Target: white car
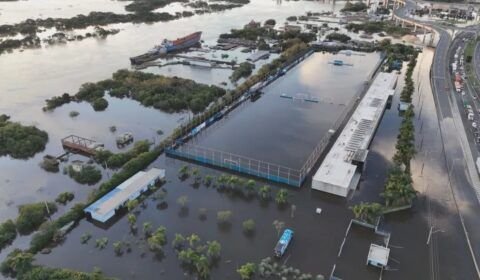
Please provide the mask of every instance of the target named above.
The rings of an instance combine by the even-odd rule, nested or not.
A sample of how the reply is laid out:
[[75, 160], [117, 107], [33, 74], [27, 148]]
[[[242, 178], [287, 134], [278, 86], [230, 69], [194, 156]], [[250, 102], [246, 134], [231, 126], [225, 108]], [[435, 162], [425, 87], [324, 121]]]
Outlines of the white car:
[[473, 128], [477, 128], [477, 126], [476, 122], [472, 122], [472, 126]]

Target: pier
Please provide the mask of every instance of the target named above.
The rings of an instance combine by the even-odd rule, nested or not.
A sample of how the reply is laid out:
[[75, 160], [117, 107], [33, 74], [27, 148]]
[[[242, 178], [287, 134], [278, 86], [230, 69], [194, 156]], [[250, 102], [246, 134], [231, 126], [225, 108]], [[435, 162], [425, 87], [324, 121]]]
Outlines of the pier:
[[89, 139], [74, 135], [69, 135], [61, 140], [62, 145], [65, 150], [75, 153], [85, 154], [86, 155], [91, 156], [95, 155], [96, 151], [101, 147], [103, 147], [103, 144], [99, 142]]

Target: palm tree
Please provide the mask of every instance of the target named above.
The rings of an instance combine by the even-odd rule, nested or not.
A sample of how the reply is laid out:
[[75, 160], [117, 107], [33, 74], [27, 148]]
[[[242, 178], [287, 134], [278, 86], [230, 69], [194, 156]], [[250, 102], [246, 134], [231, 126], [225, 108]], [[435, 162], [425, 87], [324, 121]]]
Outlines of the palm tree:
[[221, 250], [221, 246], [219, 242], [217, 241], [208, 241], [207, 244], [207, 253], [206, 251], [207, 256], [211, 259], [215, 259], [219, 257], [220, 255]]
[[209, 277], [210, 273], [210, 264], [207, 258], [203, 255], [201, 255], [197, 260], [195, 263], [195, 267], [198, 275], [200, 278], [201, 279], [206, 279]]
[[199, 184], [201, 180], [200, 172], [198, 168], [193, 168], [192, 170], [192, 174], [194, 177], [194, 184]]
[[283, 205], [287, 203], [288, 202], [288, 198], [289, 194], [287, 190], [285, 189], [280, 189], [277, 193], [275, 199], [276, 203], [279, 205]]
[[247, 196], [251, 196], [254, 192], [256, 184], [257, 183], [253, 180], [251, 179], [247, 181], [245, 185], [245, 189], [246, 193]]
[[373, 224], [376, 220], [383, 212], [383, 207], [381, 204], [377, 203], [365, 203], [361, 202], [360, 204], [355, 205], [351, 208], [354, 214], [355, 218], [364, 221], [368, 223]]
[[136, 228], [136, 224], [135, 226], [137, 220], [136, 216], [133, 214], [129, 214], [127, 217], [128, 222], [130, 225], [131, 229], [132, 229]]
[[146, 222], [144, 223], [143, 224], [143, 230], [145, 237], [147, 237], [148, 238], [151, 234], [152, 226], [151, 222]]
[[260, 198], [264, 200], [268, 200], [270, 198], [271, 194], [271, 187], [267, 185], [263, 185], [258, 191], [258, 194]]
[[186, 239], [188, 242], [190, 246], [191, 247], [193, 248], [197, 243], [201, 241], [200, 237], [199, 236], [195, 234], [191, 234], [191, 235], [186, 238]]
[[172, 247], [174, 247], [174, 249], [181, 249], [184, 245], [185, 239], [182, 234], [176, 233], [173, 241], [172, 242]]
[[204, 183], [206, 186], [210, 186], [212, 184], [213, 180], [214, 179], [212, 175], [206, 175], [204, 178]]

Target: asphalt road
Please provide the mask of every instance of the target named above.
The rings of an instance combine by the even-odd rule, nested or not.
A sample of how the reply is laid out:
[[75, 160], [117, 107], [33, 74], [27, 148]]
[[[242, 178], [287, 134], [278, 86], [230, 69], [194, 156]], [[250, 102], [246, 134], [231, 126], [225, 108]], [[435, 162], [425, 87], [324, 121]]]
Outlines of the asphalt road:
[[478, 80], [479, 79], [480, 81], [480, 42], [477, 42], [473, 59], [473, 62], [475, 66], [475, 72]]
[[[443, 189], [443, 197], [426, 197], [435, 201], [448, 201], [451, 196], [454, 208], [449, 210], [444, 206], [437, 204], [435, 212], [428, 214], [440, 221], [442, 211], [448, 213], [453, 211], [455, 215], [446, 215], [443, 224], [447, 225], [451, 224], [459, 225], [449, 229], [451, 233], [442, 235], [436, 234], [432, 235], [432, 250], [430, 258], [432, 259], [432, 279], [480, 279], [477, 262], [480, 258], [480, 220], [477, 215], [480, 211], [480, 206], [475, 187], [479, 187], [478, 176], [474, 167], [471, 152], [469, 148], [469, 144], [461, 118], [461, 113], [458, 108], [449, 70], [450, 47], [452, 43], [452, 39], [449, 33], [440, 27], [432, 26], [441, 36], [436, 48], [431, 71], [431, 83], [438, 120], [443, 151], [437, 154], [444, 157], [438, 157], [438, 164], [444, 166], [448, 182], [438, 183], [428, 188]], [[407, 8], [397, 10], [397, 16], [406, 17], [405, 12], [414, 8], [415, 3], [407, 2]], [[454, 266], [461, 266], [465, 274], [452, 274], [450, 270]], [[423, 143], [427, 146], [432, 143]]]

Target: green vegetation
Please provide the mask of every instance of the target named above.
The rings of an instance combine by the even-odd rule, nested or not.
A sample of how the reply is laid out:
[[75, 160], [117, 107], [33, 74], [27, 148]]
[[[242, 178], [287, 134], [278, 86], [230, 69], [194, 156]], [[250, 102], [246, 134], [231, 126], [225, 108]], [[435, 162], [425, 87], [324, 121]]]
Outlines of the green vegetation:
[[258, 191], [258, 195], [261, 199], [265, 201], [270, 199], [271, 197], [271, 187], [267, 185], [263, 185]]
[[114, 279], [105, 277], [100, 271], [96, 270], [92, 273], [77, 272], [72, 270], [66, 269], [48, 268], [34, 265], [34, 255], [31, 253], [17, 249], [16, 249], [11, 252], [0, 266], [0, 270], [3, 275], [7, 277], [15, 278], [19, 280], [55, 280], [64, 279], [99, 280], [105, 280]]
[[258, 265], [256, 270], [258, 273], [260, 279], [277, 279], [300, 280], [325, 280], [324, 276], [320, 275], [313, 276], [307, 273], [303, 273], [298, 269], [292, 267], [288, 267], [284, 264], [280, 265], [269, 257], [262, 260]]
[[379, 44], [378, 49], [385, 52], [386, 56], [386, 64], [389, 65], [396, 61], [410, 61], [413, 57], [417, 57], [418, 53], [413, 46], [401, 44], [400, 43], [392, 44], [390, 39], [383, 39]]
[[179, 170], [179, 175], [178, 175], [180, 179], [184, 179], [183, 180], [189, 177], [190, 176], [190, 172], [189, 167], [188, 165], [183, 165]]
[[399, 207], [409, 205], [411, 205], [413, 201], [416, 197], [416, 192], [412, 185], [411, 173], [403, 171], [397, 166], [396, 166], [390, 170], [387, 179], [384, 192], [380, 195], [385, 198], [385, 207]]
[[106, 248], [106, 245], [107, 247], [109, 241], [107, 237], [102, 237], [104, 238], [96, 239], [95, 243], [95, 247], [101, 250], [105, 248]]
[[247, 219], [249, 220], [245, 220], [242, 224], [243, 229], [244, 233], [248, 234], [252, 234], [255, 230], [255, 221], [252, 219]]
[[15, 239], [17, 235], [16, 227], [14, 222], [10, 219], [0, 224], [0, 251], [12, 243]]
[[286, 189], [280, 189], [277, 193], [275, 197], [275, 202], [279, 205], [284, 205], [288, 203], [289, 193]]
[[402, 102], [411, 103], [412, 97], [414, 90], [414, 83], [412, 77], [413, 71], [416, 65], [416, 58], [417, 54], [410, 56], [410, 60], [407, 69], [405, 77], [405, 84], [402, 90], [401, 94], [400, 99]]
[[[397, 138], [396, 149], [393, 159], [394, 166], [389, 170], [385, 184], [384, 192], [380, 194], [385, 199], [385, 207], [377, 203], [361, 203], [352, 207], [355, 217], [360, 219], [368, 223], [373, 223], [376, 218], [385, 212], [394, 208], [401, 208], [411, 206], [416, 197], [417, 193], [413, 187], [413, 183], [410, 171], [410, 163], [415, 154], [415, 128], [413, 122], [414, 115], [413, 105], [410, 104], [408, 108], [403, 114], [403, 117]], [[405, 86], [402, 91], [401, 100], [404, 102], [410, 103], [413, 95], [414, 91], [414, 85], [412, 76], [416, 63], [417, 52], [413, 51], [410, 55], [410, 60], [405, 77]]]
[[178, 258], [186, 268], [190, 269], [196, 273], [199, 279], [209, 279], [211, 268], [220, 256], [221, 252], [221, 247], [220, 243], [216, 241], [212, 241], [202, 244], [200, 237], [195, 234], [190, 235], [185, 238], [179, 234], [175, 234], [174, 247], [176, 249]]
[[79, 203], [74, 205], [71, 209], [56, 220], [55, 221], [43, 224], [39, 231], [34, 235], [30, 243], [29, 253], [36, 253], [47, 247], [59, 242], [61, 239], [60, 229], [70, 223], [78, 221], [85, 216], [83, 210], [85, 208], [84, 204]]
[[70, 111], [69, 115], [72, 119], [73, 118], [77, 117], [80, 113], [77, 111]]
[[183, 208], [185, 208], [187, 205], [189, 200], [188, 197], [189, 196], [183, 195], [181, 196], [177, 199], [177, 203]]
[[46, 220], [48, 216], [56, 212], [57, 208], [55, 204], [50, 202], [46, 203], [40, 202], [38, 203], [27, 204], [19, 206], [19, 215], [16, 220], [16, 226], [19, 233], [23, 235], [28, 234], [36, 230]]
[[130, 229], [134, 230], [136, 229], [136, 225], [137, 219], [135, 215], [133, 214], [128, 214], [127, 219], [130, 226]]
[[90, 233], [85, 233], [83, 234], [82, 235], [80, 239], [81, 243], [81, 244], [85, 244], [89, 242], [88, 241], [92, 238], [92, 234]]
[[83, 184], [93, 185], [100, 181], [102, 177], [101, 171], [96, 168], [92, 165], [86, 165], [82, 167], [80, 171], [77, 171], [71, 166], [68, 167], [68, 175], [78, 183]]
[[366, 33], [370, 34], [383, 32], [390, 35], [397, 37], [398, 36], [403, 36], [408, 34], [411, 32], [406, 28], [399, 26], [397, 26], [393, 23], [389, 21], [383, 21], [381, 22], [367, 22], [356, 24], [358, 23], [350, 23], [346, 25], [346, 29], [356, 33], [360, 31], [364, 31]]
[[167, 242], [166, 232], [166, 228], [162, 226], [158, 228], [157, 229], [147, 240], [150, 250], [159, 254], [163, 252], [163, 247]]
[[248, 62], [243, 62], [239, 64], [238, 68], [235, 69], [232, 73], [230, 77], [230, 79], [232, 82], [236, 82], [237, 81], [241, 78], [245, 78], [251, 75], [253, 68], [254, 70], [254, 65]]
[[272, 26], [272, 27], [276, 25], [276, 21], [273, 19], [269, 19], [265, 21], [264, 25], [271, 26]]
[[124, 153], [117, 153], [115, 154], [108, 150], [97, 151], [95, 155], [95, 161], [100, 164], [105, 164], [110, 169], [117, 169], [121, 167], [126, 163], [132, 159], [143, 153], [150, 151], [150, 143], [146, 140], [136, 141], [132, 149]]
[[55, 200], [57, 203], [65, 205], [69, 202], [73, 200], [74, 198], [74, 193], [70, 192], [63, 192], [59, 194]]
[[370, 224], [375, 224], [375, 223], [379, 217], [383, 214], [384, 208], [381, 204], [377, 203], [365, 203], [361, 202], [360, 204], [355, 205], [351, 208], [354, 214], [355, 218]]
[[326, 36], [326, 39], [332, 41], [338, 41], [344, 43], [345, 43], [351, 40], [351, 39], [352, 38], [345, 34], [339, 33], [333, 32], [335, 33], [331, 33]]
[[6, 115], [0, 115], [0, 140], [0, 156], [10, 156], [16, 159], [26, 159], [33, 156], [37, 153], [43, 151], [48, 140], [48, 134], [44, 131], [40, 130], [33, 126], [24, 126], [19, 123], [9, 121], [10, 117]]
[[341, 12], [362, 12], [367, 10], [368, 8], [368, 7], [365, 3], [361, 2], [354, 2], [356, 3], [347, 2], [344, 7], [344, 8], [341, 9]]
[[218, 211], [217, 214], [217, 219], [218, 223], [222, 225], [226, 225], [230, 223], [230, 220], [233, 214], [232, 211], [226, 210], [224, 211]]
[[[152, 107], [168, 112], [177, 112], [183, 110], [188, 109], [195, 113], [203, 111], [209, 104], [225, 94], [225, 90], [218, 87], [199, 84], [191, 80], [175, 77], [167, 77], [138, 71], [120, 70], [113, 74], [112, 78], [95, 83], [89, 83], [83, 84], [75, 96], [68, 97], [61, 100], [84, 101], [91, 103], [94, 108], [107, 91], [110, 96], [121, 98], [130, 98], [140, 102], [143, 106]], [[55, 97], [46, 101], [45, 110], [51, 110], [63, 104]]]
[[256, 265], [253, 263], [249, 262], [239, 267], [241, 268], [237, 269], [237, 272], [240, 276], [242, 280], [251, 280], [256, 271]]
[[108, 106], [108, 101], [106, 99], [102, 98], [97, 98], [92, 102], [92, 106], [95, 111], [104, 111]]

